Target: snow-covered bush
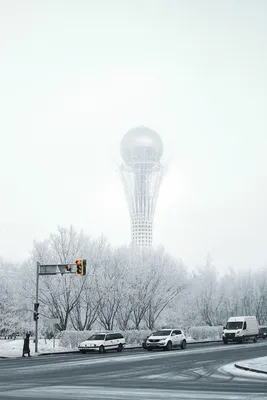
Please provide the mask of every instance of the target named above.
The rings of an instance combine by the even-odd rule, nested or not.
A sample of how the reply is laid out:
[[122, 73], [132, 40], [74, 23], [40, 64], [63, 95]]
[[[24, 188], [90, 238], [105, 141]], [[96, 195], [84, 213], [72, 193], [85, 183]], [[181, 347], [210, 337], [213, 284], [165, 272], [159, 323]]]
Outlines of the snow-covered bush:
[[92, 331], [62, 331], [60, 335], [60, 346], [67, 348], [72, 348], [74, 349], [78, 347], [79, 343], [89, 338], [94, 332]]
[[188, 334], [192, 339], [197, 340], [211, 339], [212, 340], [221, 339], [223, 330], [223, 326], [196, 326], [190, 328]]
[[149, 330], [128, 330], [121, 333], [124, 335], [126, 342], [126, 344], [133, 345], [137, 345], [142, 343], [143, 339], [144, 339], [151, 334], [151, 331]]
[[[66, 348], [72, 348], [74, 349], [78, 347], [78, 344], [87, 339], [96, 332], [94, 331], [62, 331], [60, 337], [60, 345]], [[132, 345], [136, 345], [141, 344], [143, 339], [150, 335], [151, 331], [149, 330], [126, 330], [128, 331], [121, 332], [125, 338], [126, 344]]]

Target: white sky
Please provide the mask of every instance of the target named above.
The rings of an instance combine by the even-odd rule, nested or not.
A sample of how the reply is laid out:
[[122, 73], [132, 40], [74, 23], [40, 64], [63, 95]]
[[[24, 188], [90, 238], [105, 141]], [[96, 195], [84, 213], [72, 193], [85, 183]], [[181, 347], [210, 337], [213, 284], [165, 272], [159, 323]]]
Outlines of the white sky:
[[267, 90], [267, 2], [263, 0], [86, 0], [0, 0], [0, 132], [1, 136], [0, 179], [1, 196], [0, 219], [0, 256], [22, 262], [28, 255], [34, 239], [42, 240], [59, 225], [72, 225], [94, 236], [104, 233], [115, 246], [130, 242], [130, 223], [123, 190], [114, 161], [120, 162], [119, 145], [123, 134], [134, 126], [145, 125], [161, 134], [165, 149], [165, 161], [171, 154], [172, 162], [161, 188], [155, 219], [154, 242], [160, 244], [191, 267], [201, 264], [208, 252], [221, 270], [230, 265], [235, 268], [260, 267], [267, 264], [267, 112], [266, 96]]

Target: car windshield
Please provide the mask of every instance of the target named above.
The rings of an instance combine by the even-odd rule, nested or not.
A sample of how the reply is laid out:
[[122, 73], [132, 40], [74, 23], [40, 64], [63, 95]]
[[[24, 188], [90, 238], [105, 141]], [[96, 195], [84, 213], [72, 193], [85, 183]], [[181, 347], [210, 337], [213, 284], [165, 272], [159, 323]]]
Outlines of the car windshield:
[[259, 329], [260, 333], [267, 333], [267, 327], [263, 327]]
[[230, 330], [233, 329], [233, 330], [236, 329], [242, 329], [243, 323], [243, 321], [237, 321], [233, 322], [227, 322], [226, 329]]
[[161, 330], [157, 331], [151, 334], [153, 335], [150, 336], [167, 336], [171, 334], [171, 330]]
[[96, 334], [94, 335], [93, 335], [88, 339], [86, 340], [104, 340], [105, 338], [105, 334]]

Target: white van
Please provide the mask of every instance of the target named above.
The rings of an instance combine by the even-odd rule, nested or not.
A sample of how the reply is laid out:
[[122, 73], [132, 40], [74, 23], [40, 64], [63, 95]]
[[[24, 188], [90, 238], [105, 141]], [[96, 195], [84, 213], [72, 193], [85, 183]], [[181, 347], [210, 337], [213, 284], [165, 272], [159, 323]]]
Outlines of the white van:
[[226, 325], [223, 329], [223, 334], [222, 338], [225, 345], [230, 341], [236, 341], [234, 342], [244, 343], [245, 341], [252, 340], [256, 343], [259, 335], [259, 327], [258, 322], [255, 316], [238, 316], [234, 317], [230, 317]]

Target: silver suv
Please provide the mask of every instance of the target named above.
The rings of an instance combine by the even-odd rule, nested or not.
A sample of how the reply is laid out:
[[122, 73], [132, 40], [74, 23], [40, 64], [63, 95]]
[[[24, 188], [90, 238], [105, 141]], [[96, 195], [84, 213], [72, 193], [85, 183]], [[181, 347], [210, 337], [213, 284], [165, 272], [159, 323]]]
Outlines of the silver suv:
[[157, 348], [162, 348], [165, 350], [172, 350], [172, 348], [181, 347], [179, 348], [185, 349], [186, 347], [186, 340], [185, 335], [183, 331], [179, 329], [164, 329], [156, 331], [150, 335], [146, 341], [146, 346], [149, 352], [150, 350]]

